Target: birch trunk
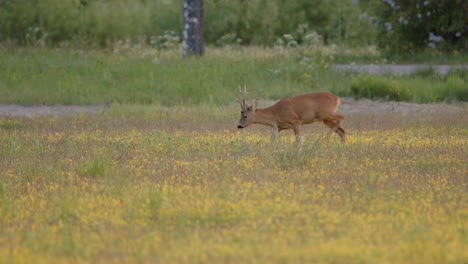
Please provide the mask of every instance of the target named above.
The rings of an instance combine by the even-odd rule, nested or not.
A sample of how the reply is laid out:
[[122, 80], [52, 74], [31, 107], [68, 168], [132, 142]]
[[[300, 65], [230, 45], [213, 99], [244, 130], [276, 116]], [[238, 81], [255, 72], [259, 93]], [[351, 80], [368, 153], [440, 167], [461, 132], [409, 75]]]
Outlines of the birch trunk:
[[183, 28], [182, 32], [183, 44], [183, 56], [186, 57], [192, 55], [196, 55], [201, 56], [204, 52], [203, 20], [203, 0], [184, 0], [183, 11]]

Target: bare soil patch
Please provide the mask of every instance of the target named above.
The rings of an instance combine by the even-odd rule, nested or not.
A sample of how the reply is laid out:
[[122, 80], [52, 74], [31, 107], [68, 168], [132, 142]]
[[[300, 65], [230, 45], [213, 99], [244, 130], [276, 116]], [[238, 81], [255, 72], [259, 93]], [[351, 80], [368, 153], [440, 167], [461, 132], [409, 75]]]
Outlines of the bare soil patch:
[[447, 103], [441, 103], [419, 104], [406, 102], [380, 101], [364, 99], [356, 100], [352, 98], [341, 98], [341, 104], [339, 108], [339, 112], [346, 113], [403, 113], [422, 112], [426, 113], [435, 112], [445, 112], [449, 113], [466, 112], [468, 103], [464, 102], [459, 102], [451, 104]]
[[422, 70], [432, 69], [440, 74], [446, 75], [452, 70], [457, 69], [464, 70], [468, 70], [468, 65], [389, 65], [385, 64], [381, 65], [375, 64], [348, 65], [341, 64], [335, 65], [331, 67], [338, 71], [343, 71], [358, 72], [365, 73], [373, 75], [381, 75], [386, 74], [403, 75], [413, 73]]
[[[370, 100], [365, 99], [357, 100], [350, 98], [341, 98], [341, 103], [338, 112], [345, 114], [348, 113], [380, 113], [384, 114], [393, 113], [405, 113], [420, 112], [427, 113], [434, 112], [441, 113], [439, 112], [454, 113], [467, 112], [467, 107], [468, 103], [464, 102], [460, 102], [451, 104], [445, 103], [420, 104], [404, 102], [394, 102]], [[50, 105], [27, 106], [4, 104], [0, 104], [0, 116], [32, 117], [47, 116], [62, 116], [82, 114], [99, 114], [107, 108], [104, 106]], [[261, 103], [263, 105], [271, 105], [275, 101], [267, 102], [266, 101]]]
[[98, 106], [80, 106], [72, 105], [74, 106], [66, 105], [46, 105], [30, 106], [26, 106], [10, 104], [0, 104], [0, 116], [10, 116], [25, 117], [48, 116], [53, 115], [58, 116], [62, 116], [78, 114], [96, 114], [101, 112], [106, 107]]

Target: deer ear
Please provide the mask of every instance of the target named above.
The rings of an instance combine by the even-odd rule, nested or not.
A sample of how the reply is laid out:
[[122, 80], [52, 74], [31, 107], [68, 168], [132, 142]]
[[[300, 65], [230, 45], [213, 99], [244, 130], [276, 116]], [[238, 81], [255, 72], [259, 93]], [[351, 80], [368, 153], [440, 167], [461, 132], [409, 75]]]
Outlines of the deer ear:
[[255, 100], [252, 106], [252, 109], [255, 111], [257, 107], [258, 103], [258, 99], [255, 99]]

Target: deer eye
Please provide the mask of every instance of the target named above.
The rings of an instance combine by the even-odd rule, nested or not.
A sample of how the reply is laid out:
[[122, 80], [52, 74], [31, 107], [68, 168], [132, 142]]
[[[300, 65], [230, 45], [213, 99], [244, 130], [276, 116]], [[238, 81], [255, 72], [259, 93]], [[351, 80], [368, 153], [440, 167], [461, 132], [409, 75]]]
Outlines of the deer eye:
[[248, 117], [245, 115], [242, 117], [245, 119]]

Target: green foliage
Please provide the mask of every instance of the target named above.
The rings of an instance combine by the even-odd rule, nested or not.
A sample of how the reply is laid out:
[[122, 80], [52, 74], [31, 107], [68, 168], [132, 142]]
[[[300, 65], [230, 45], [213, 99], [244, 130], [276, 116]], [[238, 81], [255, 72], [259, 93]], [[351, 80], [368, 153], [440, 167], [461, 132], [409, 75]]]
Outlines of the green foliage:
[[88, 176], [94, 178], [101, 177], [105, 175], [107, 165], [107, 161], [101, 158], [97, 157], [93, 157], [86, 160], [85, 160], [83, 164], [80, 164], [75, 167], [77, 174], [83, 176]]
[[399, 101], [410, 101], [420, 103], [427, 103], [445, 101], [468, 101], [468, 70], [462, 70], [453, 71], [446, 75], [442, 75], [432, 69], [427, 69], [416, 72], [407, 76], [381, 76], [359, 75], [352, 80], [350, 86], [350, 90], [338, 91], [339, 95], [350, 95], [359, 98], [379, 99]]
[[104, 46], [111, 45], [113, 41], [130, 38], [136, 40], [143, 37], [149, 41], [150, 37], [162, 35], [168, 30], [179, 29], [181, 23], [179, 18], [180, 8], [178, 4], [161, 1], [156, 2], [112, 0], [86, 1], [64, 0], [38, 0], [33, 2], [26, 0], [5, 0], [0, 3], [0, 40], [11, 40], [21, 44], [42, 45], [65, 45], [70, 41], [78, 45]]
[[461, 78], [454, 76], [450, 76], [447, 80], [446, 82], [445, 89], [444, 89], [441, 97], [451, 101], [468, 101], [468, 83], [465, 78], [465, 80]]
[[382, 51], [388, 56], [406, 56], [428, 50], [433, 53], [442, 52], [452, 52], [456, 51], [465, 52], [468, 50], [468, 34], [466, 14], [466, 10], [468, 10], [468, 2], [463, 0], [442, 1], [426, 0], [408, 1], [378, 0], [363, 1], [363, 6], [367, 7], [369, 13], [373, 14], [377, 17], [370, 17], [369, 20], [377, 29], [377, 43]]
[[[360, 98], [376, 98], [420, 102], [433, 102], [447, 100], [467, 100], [466, 91], [468, 76], [466, 69], [455, 71], [443, 76], [431, 69], [418, 72], [408, 76], [375, 76], [359, 75], [354, 77], [348, 73], [341, 73], [327, 67], [337, 53], [328, 49], [310, 49], [289, 54], [289, 48], [279, 52], [271, 49], [246, 49], [222, 49], [210, 50], [203, 58], [183, 59], [176, 53], [170, 50], [153, 53], [151, 49], [133, 53], [133, 50], [110, 54], [100, 51], [81, 52], [67, 49], [63, 50], [26, 49], [8, 52], [0, 51], [0, 103], [35, 104], [101, 105], [106, 104], [151, 104], [156, 106], [191, 105], [225, 105], [233, 102], [239, 86], [245, 85], [251, 93], [250, 98], [270, 99], [275, 100], [294, 95], [317, 91], [330, 91], [342, 96], [352, 96]], [[0, 125], [2, 130], [17, 130], [18, 125], [5, 122]]]
[[[420, 95], [419, 98], [413, 98], [413, 101], [422, 102], [449, 101], [468, 101], [468, 70], [457, 69], [451, 71], [446, 75], [442, 75], [435, 71], [428, 70], [425, 72], [421, 72], [411, 75], [409, 79], [413, 79], [416, 84], [412, 84], [411, 86], [413, 90], [417, 90]], [[427, 87], [431, 87], [433, 89], [428, 89]]]
[[[64, 45], [68, 43], [95, 46], [111, 46], [115, 41], [129, 39], [135, 42], [144, 41], [152, 44], [171, 31], [170, 35], [180, 36], [182, 19], [182, 5], [180, 0], [156, 1], [96, 0], [39, 0], [35, 1], [23, 0], [5, 0], [0, 2], [0, 40], [11, 40], [21, 44], [42, 45]], [[325, 43], [331, 43], [355, 45], [367, 43], [371, 27], [358, 20], [359, 7], [349, 1], [341, 0], [336, 3], [324, 0], [299, 0], [289, 1], [275, 0], [271, 1], [261, 0], [204, 0], [205, 21], [204, 28], [207, 43], [217, 45], [241, 43], [247, 45], [251, 44], [272, 46], [278, 38], [282, 38], [286, 34], [290, 34], [302, 43], [300, 25], [306, 25], [323, 37]]]
[[406, 87], [402, 87], [399, 83], [394, 80], [378, 77], [367, 75], [361, 75], [356, 78], [351, 82], [350, 87], [353, 96], [360, 98], [366, 98], [377, 99], [375, 98], [390, 100], [402, 101], [406, 101], [410, 100], [412, 95], [411, 90]]
[[233, 102], [239, 85], [245, 85], [251, 92], [252, 99], [256, 97], [268, 99], [277, 99], [306, 92], [331, 90], [335, 86], [346, 86], [333, 71], [320, 68], [310, 70], [311, 63], [298, 63], [296, 59], [266, 50], [259, 50], [257, 55], [225, 52], [221, 56], [208, 53], [203, 59], [181, 59], [177, 53], [166, 58], [164, 54], [148, 55], [143, 58], [130, 55], [116, 55], [99, 52], [81, 53], [69, 50], [54, 51], [48, 50], [22, 50], [13, 53], [0, 51], [0, 62], [2, 66], [0, 73], [0, 102], [5, 103], [36, 104], [110, 104], [114, 103], [131, 104], [149, 104], [169, 106], [173, 105], [210, 104], [223, 104]]
[[29, 128], [29, 126], [18, 122], [15, 119], [11, 118], [5, 118], [7, 119], [0, 120], [0, 131], [10, 131], [14, 132], [14, 131], [26, 128]]
[[[242, 0], [222, 0], [218, 1], [207, 1], [206, 8], [206, 24], [205, 29], [209, 42], [213, 42], [217, 39], [210, 39], [212, 36], [218, 39], [226, 33], [233, 33], [246, 44], [257, 44], [270, 45], [286, 34], [292, 34], [293, 37], [299, 39], [299, 43], [302, 41], [300, 28], [303, 24], [310, 26], [311, 30], [316, 32], [324, 37], [326, 43], [337, 43], [342, 41], [350, 36], [350, 27], [338, 26], [349, 22], [351, 26], [357, 16], [354, 16], [358, 11], [356, 6], [351, 5], [350, 1], [340, 1], [339, 6], [341, 10], [334, 5], [336, 4], [323, 0], [270, 1], [260, 0], [248, 1]], [[207, 21], [219, 21], [222, 23], [210, 23]], [[361, 30], [357, 27], [352, 30]], [[293, 17], [289, 14], [295, 14]]]
[[[462, 0], [444, 1], [420, 0], [416, 1], [370, 0], [353, 1], [349, 0], [328, 1], [324, 0], [295, 0], [291, 1], [277, 0], [204, 0], [204, 31], [207, 44], [219, 46], [257, 45], [262, 46], [301, 46], [306, 47], [335, 44], [341, 46], [357, 47], [377, 44], [385, 56], [399, 61], [413, 59], [419, 54], [423, 54], [423, 62], [435, 56], [439, 62], [447, 55], [455, 57], [463, 57], [468, 50], [468, 35], [464, 10], [468, 10], [468, 2]], [[138, 1], [116, 0], [2, 0], [0, 4], [0, 42], [11, 45], [92, 47], [106, 47], [114, 50], [129, 45], [151, 46], [158, 49], [174, 48], [179, 46], [181, 42], [182, 5], [180, 0]]]

